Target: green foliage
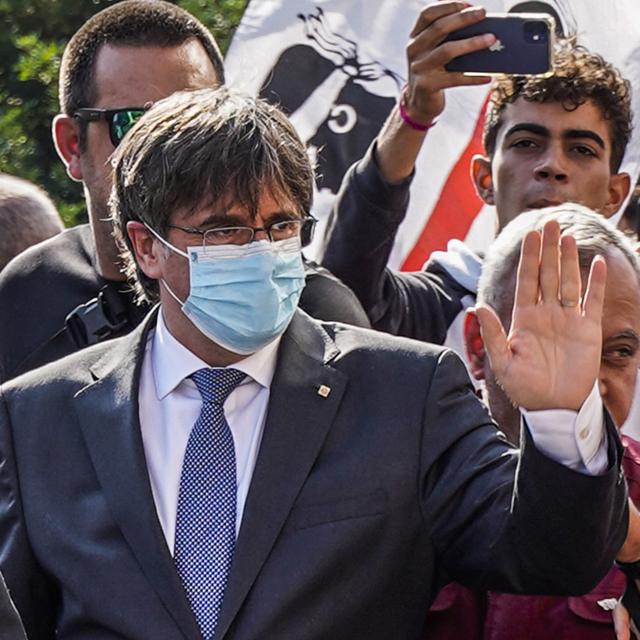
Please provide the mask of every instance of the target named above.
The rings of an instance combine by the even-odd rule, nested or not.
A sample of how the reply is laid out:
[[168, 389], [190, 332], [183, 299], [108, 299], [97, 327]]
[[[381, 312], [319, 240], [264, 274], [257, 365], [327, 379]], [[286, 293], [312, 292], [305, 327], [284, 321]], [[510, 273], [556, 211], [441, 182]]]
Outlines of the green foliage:
[[[71, 226], [86, 220], [82, 188], [67, 177], [64, 167], [58, 158], [51, 139], [51, 121], [58, 111], [57, 84], [60, 60], [66, 42], [90, 16], [119, 0], [97, 0], [78, 2], [66, 0], [0, 0], [0, 171], [26, 178], [38, 184], [47, 190], [56, 203], [66, 225]], [[175, 2], [198, 18], [210, 29], [225, 53], [248, 0], [179, 0]]]
[[200, 19], [212, 32], [223, 52], [227, 50], [234, 32], [239, 23], [248, 0], [180, 0], [177, 4]]

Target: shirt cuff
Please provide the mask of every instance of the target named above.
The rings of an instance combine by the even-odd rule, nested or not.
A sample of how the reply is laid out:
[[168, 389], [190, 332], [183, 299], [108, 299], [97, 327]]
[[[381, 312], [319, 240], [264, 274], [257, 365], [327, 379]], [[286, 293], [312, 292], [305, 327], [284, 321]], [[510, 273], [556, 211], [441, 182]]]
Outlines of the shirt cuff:
[[567, 467], [590, 475], [598, 475], [604, 473], [608, 467], [608, 450], [603, 406], [596, 381], [592, 390], [578, 412], [567, 410], [548, 410], [534, 411], [520, 410], [526, 422], [536, 447], [550, 458]]

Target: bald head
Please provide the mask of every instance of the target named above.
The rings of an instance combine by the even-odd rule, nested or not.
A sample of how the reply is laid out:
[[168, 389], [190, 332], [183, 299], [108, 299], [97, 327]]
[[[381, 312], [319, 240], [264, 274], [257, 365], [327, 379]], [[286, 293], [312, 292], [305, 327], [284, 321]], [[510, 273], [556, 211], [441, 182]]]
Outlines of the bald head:
[[5, 174], [0, 174], [0, 272], [11, 259], [29, 247], [53, 236], [63, 230], [63, 224], [54, 204], [43, 190], [28, 181]]

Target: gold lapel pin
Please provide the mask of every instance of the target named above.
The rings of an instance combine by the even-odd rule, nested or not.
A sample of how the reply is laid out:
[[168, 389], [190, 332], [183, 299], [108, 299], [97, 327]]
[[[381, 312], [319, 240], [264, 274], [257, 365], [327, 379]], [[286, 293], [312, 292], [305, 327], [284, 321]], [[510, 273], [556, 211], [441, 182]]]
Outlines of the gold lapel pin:
[[329, 386], [324, 385], [320, 385], [317, 391], [318, 395], [319, 395], [324, 398], [327, 398], [329, 395], [331, 390]]

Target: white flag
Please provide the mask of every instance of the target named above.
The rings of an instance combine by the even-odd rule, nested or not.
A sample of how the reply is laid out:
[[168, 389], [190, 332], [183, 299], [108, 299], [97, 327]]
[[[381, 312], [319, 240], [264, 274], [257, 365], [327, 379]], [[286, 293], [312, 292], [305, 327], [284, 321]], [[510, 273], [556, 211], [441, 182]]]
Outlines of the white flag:
[[[319, 174], [314, 215], [325, 220], [343, 175], [349, 165], [362, 156], [396, 101], [406, 77], [405, 49], [411, 29], [425, 3], [414, 0], [251, 0], [227, 55], [226, 68], [229, 83], [254, 95], [259, 94], [282, 105], [318, 163]], [[495, 217], [492, 208], [484, 206], [475, 194], [469, 175], [470, 156], [482, 151], [481, 134], [487, 86], [458, 88], [447, 91], [445, 110], [428, 136], [417, 162], [409, 210], [398, 234], [389, 265], [406, 269], [419, 269], [433, 250], [445, 248], [448, 238], [465, 239], [474, 248], [483, 249], [494, 235]], [[485, 0], [483, 6], [491, 12], [526, 11], [553, 13], [564, 34], [576, 34], [579, 42], [617, 66], [635, 87], [640, 87], [640, 3], [636, 0], [549, 0], [538, 2], [519, 2], [515, 0]], [[640, 171], [640, 148], [636, 129], [621, 169], [631, 174], [634, 183]], [[640, 90], [633, 95], [634, 112], [640, 113]]]

